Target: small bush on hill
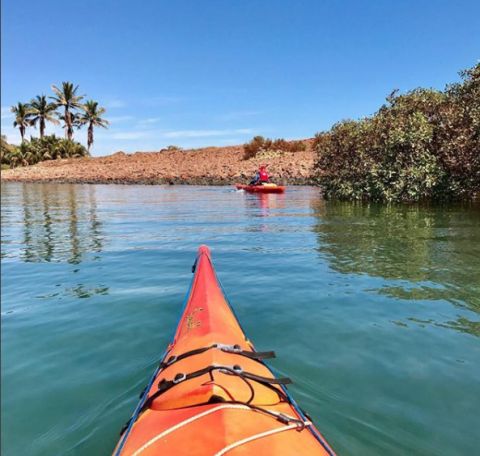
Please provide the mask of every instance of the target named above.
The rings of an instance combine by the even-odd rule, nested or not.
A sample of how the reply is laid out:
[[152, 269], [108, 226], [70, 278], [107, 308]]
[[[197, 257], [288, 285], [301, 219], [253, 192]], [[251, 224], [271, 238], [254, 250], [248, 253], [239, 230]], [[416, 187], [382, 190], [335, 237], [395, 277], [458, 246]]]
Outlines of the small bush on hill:
[[255, 136], [250, 142], [244, 145], [244, 159], [247, 160], [253, 158], [260, 152], [270, 151], [291, 152], [296, 152], [305, 150], [306, 146], [304, 142], [300, 141], [287, 141], [281, 138], [274, 140], [260, 136]]
[[267, 141], [270, 141], [270, 145], [272, 140], [267, 140], [261, 136], [255, 136], [250, 142], [244, 145], [244, 159], [247, 160], [256, 156], [259, 151], [268, 149]]

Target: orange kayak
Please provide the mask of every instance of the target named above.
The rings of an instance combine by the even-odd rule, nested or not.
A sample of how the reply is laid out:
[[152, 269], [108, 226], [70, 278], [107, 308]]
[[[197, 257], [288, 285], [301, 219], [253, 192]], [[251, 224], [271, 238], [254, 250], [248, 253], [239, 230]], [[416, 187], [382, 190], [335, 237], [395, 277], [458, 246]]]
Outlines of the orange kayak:
[[263, 360], [274, 356], [274, 352], [258, 352], [246, 337], [225, 296], [216, 276], [208, 247], [201, 246], [193, 269], [195, 273], [174, 338], [145, 389], [131, 418], [123, 428], [114, 455], [133, 456], [173, 455], [178, 456], [214, 456], [267, 455], [282, 456], [335, 455], [333, 451], [311, 421], [292, 399], [285, 385], [291, 381], [287, 378], [276, 378]]
[[281, 186], [275, 184], [253, 185], [235, 184], [235, 187], [239, 190], [243, 190], [252, 193], [284, 193], [287, 187]]

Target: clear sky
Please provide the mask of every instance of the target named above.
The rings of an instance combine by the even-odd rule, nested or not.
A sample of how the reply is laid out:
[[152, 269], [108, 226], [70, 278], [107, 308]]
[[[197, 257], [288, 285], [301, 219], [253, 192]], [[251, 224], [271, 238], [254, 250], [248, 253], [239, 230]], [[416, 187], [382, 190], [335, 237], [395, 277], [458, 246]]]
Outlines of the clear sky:
[[[256, 134], [272, 137], [297, 138], [310, 137], [341, 119], [362, 117], [376, 112], [391, 89], [408, 90], [419, 86], [441, 88], [447, 83], [458, 80], [458, 70], [475, 65], [480, 57], [480, 1], [476, 0], [347, 0], [78, 0], [2, 0], [2, 69], [1, 80], [2, 132], [12, 141], [18, 141], [8, 107], [42, 93], [50, 95], [50, 86], [68, 80], [80, 85], [80, 90], [107, 108], [106, 118], [112, 122], [110, 130], [97, 132], [93, 155], [102, 155], [116, 151], [157, 150], [170, 144], [186, 147], [243, 143]], [[85, 133], [78, 132], [75, 137], [84, 142]]]

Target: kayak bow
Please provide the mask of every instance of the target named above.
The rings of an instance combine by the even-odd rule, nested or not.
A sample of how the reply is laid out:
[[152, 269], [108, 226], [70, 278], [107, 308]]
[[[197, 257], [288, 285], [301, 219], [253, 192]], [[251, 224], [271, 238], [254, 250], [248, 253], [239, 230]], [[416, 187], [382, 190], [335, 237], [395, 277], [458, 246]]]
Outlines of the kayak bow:
[[179, 456], [266, 455], [282, 456], [335, 455], [322, 436], [293, 400], [284, 385], [291, 382], [286, 378], [276, 378], [262, 359], [274, 357], [274, 352], [258, 352], [246, 337], [225, 296], [214, 271], [208, 247], [201, 245], [193, 268], [195, 273], [174, 338], [144, 391], [132, 417], [123, 430], [113, 455], [132, 456], [175, 455]]

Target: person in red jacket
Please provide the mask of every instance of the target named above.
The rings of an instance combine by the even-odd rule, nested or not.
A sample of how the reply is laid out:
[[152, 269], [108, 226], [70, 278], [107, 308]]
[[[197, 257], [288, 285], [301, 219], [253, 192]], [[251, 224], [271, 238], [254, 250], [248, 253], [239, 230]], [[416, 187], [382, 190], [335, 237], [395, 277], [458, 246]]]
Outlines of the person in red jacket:
[[250, 183], [250, 185], [261, 185], [269, 182], [269, 177], [268, 173], [266, 169], [266, 165], [261, 165], [258, 170], [253, 179]]

